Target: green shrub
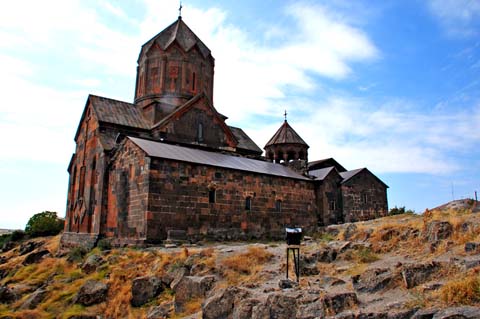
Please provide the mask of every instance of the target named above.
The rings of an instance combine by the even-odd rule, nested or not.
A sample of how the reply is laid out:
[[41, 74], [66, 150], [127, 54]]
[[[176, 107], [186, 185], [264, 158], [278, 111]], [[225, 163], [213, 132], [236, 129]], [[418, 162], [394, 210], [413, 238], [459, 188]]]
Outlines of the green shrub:
[[73, 247], [68, 253], [67, 257], [67, 261], [72, 262], [79, 262], [83, 261], [84, 256], [87, 254], [87, 250], [85, 248], [81, 247]]
[[12, 235], [10, 234], [2, 234], [4, 235], [0, 235], [0, 249], [2, 248], [4, 244], [10, 241], [11, 241], [11, 239]]
[[44, 236], [55, 235], [59, 233], [63, 230], [64, 224], [64, 220], [57, 217], [57, 212], [45, 211], [44, 212], [33, 215], [29, 220], [26, 226], [25, 231], [29, 236], [33, 237]]
[[11, 240], [13, 241], [17, 241], [21, 240], [25, 238], [26, 234], [23, 230], [15, 230], [11, 235]]
[[416, 213], [412, 210], [407, 210], [406, 211], [405, 206], [399, 208], [395, 206], [395, 207], [390, 209], [389, 214], [390, 216], [394, 215], [407, 214], [413, 214]]
[[97, 244], [97, 246], [100, 250], [104, 251], [107, 250], [111, 250], [112, 247], [111, 244], [110, 240], [103, 238], [105, 239], [100, 239]]

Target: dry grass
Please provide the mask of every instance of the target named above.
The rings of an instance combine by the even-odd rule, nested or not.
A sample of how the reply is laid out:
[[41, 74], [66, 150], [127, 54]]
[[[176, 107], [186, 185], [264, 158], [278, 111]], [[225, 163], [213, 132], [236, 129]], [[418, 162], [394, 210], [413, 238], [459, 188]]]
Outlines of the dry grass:
[[453, 280], [444, 285], [438, 292], [442, 301], [448, 305], [478, 305], [480, 302], [480, 276], [475, 273], [471, 273], [465, 277], [455, 280]]
[[255, 275], [259, 273], [263, 268], [265, 264], [273, 258], [273, 253], [268, 252], [266, 248], [254, 246], [248, 248], [246, 252], [225, 258], [221, 263], [224, 268], [223, 272], [229, 284], [237, 284], [241, 282], [250, 282], [256, 279]]

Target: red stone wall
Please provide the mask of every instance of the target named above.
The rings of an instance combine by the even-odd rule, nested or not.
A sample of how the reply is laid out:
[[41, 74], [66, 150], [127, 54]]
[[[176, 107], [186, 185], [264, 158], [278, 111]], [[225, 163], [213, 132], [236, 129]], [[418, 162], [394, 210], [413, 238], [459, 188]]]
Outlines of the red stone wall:
[[387, 190], [384, 184], [383, 184], [369, 172], [364, 170], [345, 183], [341, 186], [342, 192], [345, 222], [351, 222], [368, 220], [384, 216], [388, 214]]
[[146, 235], [146, 222], [145, 217], [147, 209], [148, 199], [148, 173], [149, 159], [145, 157], [143, 152], [128, 139], [120, 151], [114, 159], [108, 173], [109, 178], [108, 181], [109, 185], [107, 197], [107, 212], [105, 224], [104, 233], [107, 237], [112, 237], [136, 239], [144, 239]]
[[[184, 230], [192, 238], [227, 239], [242, 239], [268, 237], [283, 238], [285, 226], [294, 225], [304, 227], [307, 232], [313, 230], [317, 225], [314, 185], [310, 182], [226, 169], [152, 158], [149, 184], [150, 194], [147, 217], [147, 239], [152, 242], [166, 239], [168, 230]], [[216, 189], [216, 203], [209, 203], [209, 189]], [[252, 200], [251, 211], [245, 209], [246, 199], [249, 195]], [[276, 200], [282, 200], [280, 212], [276, 211]]]
[[100, 215], [100, 205], [96, 205], [102, 200], [99, 191], [99, 186], [102, 182], [102, 172], [100, 171], [104, 165], [103, 150], [98, 137], [98, 122], [89, 105], [86, 109], [84, 119], [80, 125], [76, 141], [76, 148], [69, 171], [70, 175], [65, 228], [65, 232], [98, 232], [100, 227], [99, 220], [96, 216]]
[[157, 45], [154, 45], [139, 58], [139, 62], [137, 70], [137, 82], [135, 94], [135, 103], [142, 108], [154, 101], [161, 103], [153, 105], [145, 110], [145, 116], [152, 123], [159, 120], [156, 113], [164, 113], [163, 108], [168, 108], [167, 104], [176, 106], [181, 105], [200, 92], [204, 91], [212, 102], [213, 100], [213, 76], [214, 62], [211, 56], [204, 58], [196, 46], [187, 52], [175, 44], [164, 51]]

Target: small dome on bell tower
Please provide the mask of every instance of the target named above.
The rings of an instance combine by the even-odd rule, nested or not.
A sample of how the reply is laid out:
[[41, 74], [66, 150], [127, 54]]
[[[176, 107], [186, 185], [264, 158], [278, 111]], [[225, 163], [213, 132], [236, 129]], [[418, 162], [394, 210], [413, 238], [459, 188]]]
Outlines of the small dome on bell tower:
[[266, 158], [276, 163], [288, 163], [294, 160], [303, 160], [308, 162], [308, 145], [288, 123], [286, 117], [287, 113], [285, 111], [285, 121], [273, 136], [267, 143], [264, 148], [266, 152]]

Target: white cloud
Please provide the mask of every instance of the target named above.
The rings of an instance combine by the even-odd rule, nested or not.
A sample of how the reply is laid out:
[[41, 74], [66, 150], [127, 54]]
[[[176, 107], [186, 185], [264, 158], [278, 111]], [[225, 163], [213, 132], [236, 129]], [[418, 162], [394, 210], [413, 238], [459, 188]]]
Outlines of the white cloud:
[[428, 4], [429, 8], [432, 13], [446, 29], [447, 33], [453, 36], [478, 36], [479, 34], [480, 6], [480, 2], [477, 0], [429, 0]]

